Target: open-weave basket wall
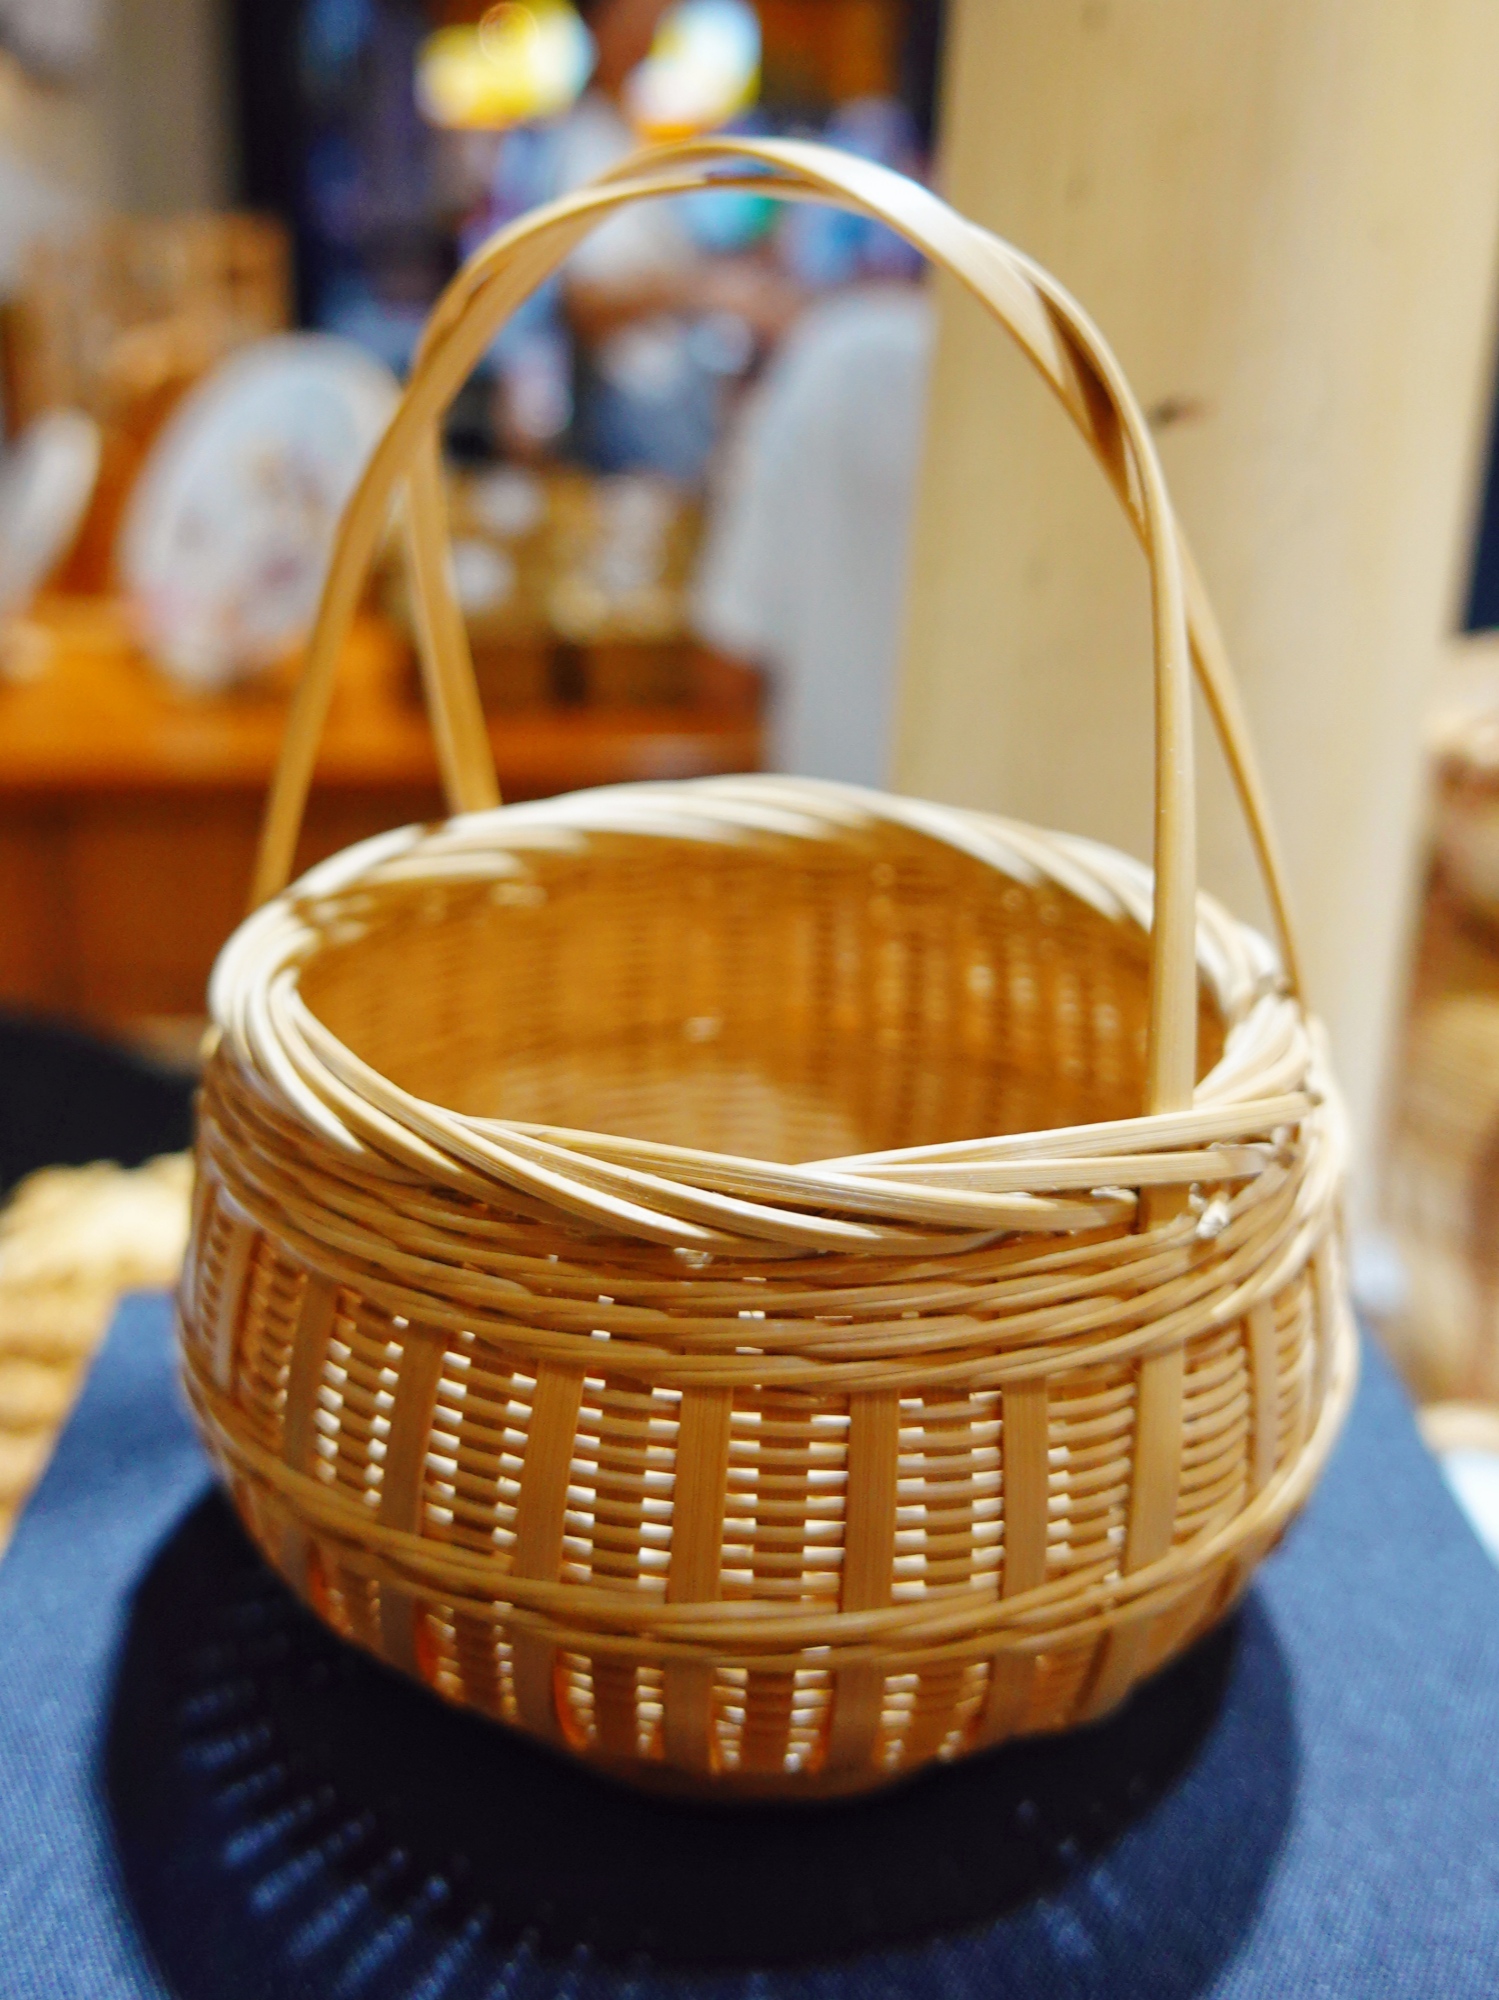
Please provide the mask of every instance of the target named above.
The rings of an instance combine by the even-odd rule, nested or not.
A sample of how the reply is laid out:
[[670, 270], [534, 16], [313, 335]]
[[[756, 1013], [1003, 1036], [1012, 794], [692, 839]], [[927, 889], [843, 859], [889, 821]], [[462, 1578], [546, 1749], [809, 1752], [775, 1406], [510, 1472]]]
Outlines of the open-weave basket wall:
[[[1205, 1041], [1224, 1048], [1187, 1114], [1051, 1133], [1091, 1100], [1117, 1118], [1141, 1087], [1149, 877], [1109, 851], [986, 819], [776, 779], [604, 792], [379, 840], [321, 869], [243, 928], [217, 974], [223, 1038], [205, 1085], [196, 1255], [183, 1292], [193, 1399], [261, 1547], [339, 1628], [457, 1698], [609, 1761], [857, 1785], [972, 1745], [1097, 1714], [1221, 1613], [1309, 1485], [1347, 1394], [1350, 1355], [1329, 1200], [1340, 1148], [1315, 1049], [1266, 947], [1203, 899]], [[717, 1146], [719, 1157], [562, 1130], [584, 1100], [603, 1129]], [[1183, 1214], [1139, 1229], [1140, 1186], [1191, 1187]], [[572, 1187], [630, 1205], [628, 1234], [569, 1212]], [[836, 1133], [867, 1155], [798, 1169], [770, 1165]], [[355, 1168], [327, 1113], [380, 1148]], [[933, 1130], [1004, 1134], [1016, 1135], [930, 1145]], [[516, 1096], [528, 1123], [495, 1117]]]
[[[1315, 1480], [1350, 1397], [1355, 1355], [1336, 1238], [1342, 1134], [1318, 1039], [1274, 950], [1192, 888], [1188, 760], [1163, 758], [1168, 842], [1156, 875], [1106, 848], [980, 815], [786, 778], [625, 787], [407, 829], [340, 855], [261, 907], [225, 949], [212, 989], [219, 1039], [204, 1082], [194, 1229], [180, 1306], [189, 1395], [242, 1514], [266, 1555], [338, 1629], [446, 1694], [626, 1776], [718, 1790], [802, 1795], [859, 1789], [976, 1747], [1098, 1716], [1224, 1612]], [[1073, 399], [1155, 555], [1159, 640], [1176, 547], [1138, 415], [1099, 363]], [[427, 518], [411, 527], [434, 707], [456, 799], [477, 803], [453, 632]], [[1183, 611], [1253, 819], [1259, 801], [1191, 572]], [[889, 176], [803, 148], [754, 150], [889, 215]], [[1157, 685], [1181, 695], [1187, 654], [1166, 630]], [[295, 828], [295, 745], [267, 849]], [[339, 619], [326, 608], [309, 680], [330, 669]], [[335, 611], [358, 538], [357, 500], [329, 592]], [[428, 368], [477, 308], [438, 315]], [[410, 473], [414, 517], [432, 499], [420, 459]], [[1157, 706], [1166, 747], [1184, 709]]]

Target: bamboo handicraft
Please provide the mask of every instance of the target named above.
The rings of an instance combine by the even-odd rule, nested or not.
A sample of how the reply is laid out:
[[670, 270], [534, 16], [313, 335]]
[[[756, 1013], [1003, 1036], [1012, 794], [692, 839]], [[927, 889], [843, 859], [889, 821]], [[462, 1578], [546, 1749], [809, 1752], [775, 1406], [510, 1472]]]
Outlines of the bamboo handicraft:
[[[717, 141], [662, 148], [505, 230], [475, 256], [437, 307], [403, 402], [346, 514], [266, 821], [257, 904], [218, 962], [180, 1332], [195, 1415], [249, 1531], [279, 1572], [341, 1633], [444, 1694], [623, 1778], [725, 1796], [853, 1793], [1009, 1738], [1097, 1718], [1223, 1615], [1313, 1485], [1348, 1405], [1356, 1361], [1338, 1234], [1343, 1132], [1318, 1028], [1304, 1010], [1264, 801], [1219, 640], [1137, 404], [1096, 329], [1047, 274], [898, 175], [810, 144]], [[1140, 535], [1153, 589], [1157, 749], [1155, 870], [1093, 843], [966, 811], [785, 777], [642, 784], [501, 808], [448, 571], [437, 438], [441, 412], [506, 315], [617, 205], [712, 184], [836, 202], [892, 224], [969, 287], [1016, 340], [1077, 423]], [[338, 649], [394, 503], [403, 502], [412, 606], [452, 819], [362, 843], [285, 887]], [[1190, 683], [1195, 668], [1229, 757], [1281, 931], [1278, 950], [1195, 889]]]

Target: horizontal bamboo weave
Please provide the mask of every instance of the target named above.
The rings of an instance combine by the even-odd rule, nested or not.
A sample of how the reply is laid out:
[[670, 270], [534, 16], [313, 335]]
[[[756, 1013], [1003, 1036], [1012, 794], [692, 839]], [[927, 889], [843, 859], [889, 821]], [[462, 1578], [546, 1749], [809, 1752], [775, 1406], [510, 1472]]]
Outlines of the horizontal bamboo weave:
[[988, 817], [809, 781], [761, 778], [634, 786], [461, 816], [365, 842], [276, 895], [343, 617], [397, 478], [404, 477], [427, 683], [455, 803], [491, 798], [440, 550], [428, 385], [485, 343], [515, 291], [485, 292], [515, 261], [534, 284], [595, 212], [680, 181], [682, 164], [565, 202], [496, 241], [440, 308], [405, 403], [346, 521], [268, 829], [261, 883], [272, 893], [219, 960], [181, 1325], [189, 1395], [242, 1515], [271, 1562], [343, 1633], [447, 1695], [635, 1781], [791, 1797], [862, 1789], [978, 1747], [1100, 1716], [1222, 1614], [1311, 1487], [1346, 1409], [1356, 1365], [1336, 1228], [1343, 1136], [1323, 1052], [1278, 954], [1194, 889], [1188, 662], [1206, 682], [1285, 930], [1273, 853], [1220, 650], [1136, 407], [1081, 315], [1022, 261], [895, 177], [811, 147], [724, 147], [890, 219], [960, 269], [1046, 369], [1030, 297], [1071, 342], [1058, 391], [1115, 478], [1150, 555], [1157, 617], [1158, 853], [1155, 873], [1107, 848]]
[[[189, 1389], [260, 1546], [340, 1629], [457, 1699], [621, 1768], [656, 1765], [758, 1785], [857, 1786], [1016, 1731], [1055, 1728], [1101, 1711], [1221, 1613], [1308, 1488], [1352, 1379], [1331, 1206], [1341, 1142], [1319, 1055], [1263, 944], [1202, 902], [1204, 1043], [1220, 1052], [1189, 1113], [1130, 1117], [1142, 1084], [1148, 874], [1108, 851], [983, 818], [783, 780], [631, 788], [471, 817], [339, 856], [241, 929], [215, 979], [223, 1037], [205, 1081], [194, 1255], [183, 1293]], [[1183, 1212], [1139, 1228], [1141, 1188], [1190, 1190]]]

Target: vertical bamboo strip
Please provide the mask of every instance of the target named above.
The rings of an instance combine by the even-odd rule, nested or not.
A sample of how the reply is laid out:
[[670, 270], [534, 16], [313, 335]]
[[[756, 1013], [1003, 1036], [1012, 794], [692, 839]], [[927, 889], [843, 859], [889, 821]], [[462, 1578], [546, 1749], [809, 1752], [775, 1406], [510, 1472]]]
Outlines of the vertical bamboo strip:
[[[1179, 1345], [1148, 1357], [1139, 1367], [1130, 1507], [1122, 1568], [1127, 1575], [1162, 1556], [1172, 1543], [1180, 1481], [1185, 1352]], [[1092, 1719], [1112, 1710], [1137, 1678], [1150, 1641], [1150, 1620], [1138, 1618], [1116, 1626], [1100, 1644], [1096, 1670], [1079, 1719]]]
[[[893, 1577], [899, 1443], [899, 1402], [894, 1392], [877, 1390], [858, 1393], [850, 1399], [843, 1571], [839, 1606], [846, 1612], [879, 1609], [890, 1602]], [[886, 1673], [878, 1661], [841, 1668], [835, 1678], [825, 1768], [840, 1773], [869, 1767], [877, 1750]]]
[[227, 1240], [223, 1258], [211, 1336], [211, 1373], [218, 1387], [226, 1393], [233, 1387], [237, 1341], [252, 1255], [258, 1234], [253, 1223], [224, 1198], [219, 1203], [220, 1214], [228, 1216]]
[[297, 1324], [287, 1382], [282, 1429], [281, 1458], [294, 1471], [306, 1471], [310, 1466], [316, 1428], [316, 1416], [338, 1304], [339, 1287], [317, 1272], [308, 1272], [299, 1305]]
[[[972, 1412], [956, 1423], [969, 1442], [960, 1456], [937, 1446], [947, 1445], [955, 1425], [937, 1415], [951, 1400], [949, 1391], [923, 1397], [923, 1440], [925, 1448], [926, 1562], [960, 1562], [965, 1584], [972, 1571], [974, 1526], [972, 1490], [955, 1502], [945, 1495], [955, 1476], [955, 1456], [966, 1480], [972, 1452]], [[919, 1767], [938, 1754], [950, 1731], [967, 1671], [967, 1662], [953, 1658], [926, 1668], [919, 1675], [911, 1724], [902, 1751], [901, 1763]], [[960, 1543], [956, 1555], [934, 1556], [933, 1541]]]
[[[668, 1602], [694, 1604], [715, 1601], [720, 1593], [720, 1571], [732, 1408], [732, 1392], [724, 1387], [686, 1390], [682, 1397], [673, 1501], [673, 1536], [667, 1588]], [[664, 1678], [663, 1740], [667, 1761], [680, 1769], [706, 1774], [713, 1765], [712, 1717], [713, 1671], [711, 1663], [673, 1661], [667, 1665]]]
[[[518, 1578], [555, 1580], [560, 1569], [568, 1488], [584, 1378], [582, 1369], [545, 1362], [538, 1367], [516, 1514], [513, 1571]], [[548, 1638], [521, 1627], [513, 1639], [515, 1696], [519, 1721], [532, 1732], [556, 1743], [564, 1739], [555, 1683], [556, 1647]]]
[[[750, 1669], [746, 1678], [744, 1727], [741, 1751], [741, 1768], [748, 1774], [776, 1773], [783, 1770], [789, 1744], [795, 1683], [792, 1671]], [[801, 1526], [793, 1531], [801, 1542], [800, 1561], [805, 1561], [805, 1517], [811, 1469], [811, 1415], [803, 1418], [805, 1428], [794, 1450], [794, 1463], [773, 1480], [762, 1459], [757, 1478], [755, 1541], [752, 1572], [757, 1583], [764, 1583], [781, 1572], [776, 1558], [786, 1531], [769, 1512], [771, 1494], [788, 1514], [795, 1509], [801, 1517]], [[778, 1416], [790, 1398], [768, 1397], [764, 1414]]]
[[[309, 1271], [303, 1288], [290, 1361], [282, 1423], [281, 1458], [296, 1473], [311, 1471], [316, 1431], [316, 1416], [338, 1304], [338, 1286], [319, 1274]], [[296, 1589], [306, 1590], [309, 1543], [306, 1531], [289, 1520], [280, 1538], [280, 1568]]]
[[202, 1304], [199, 1295], [202, 1253], [206, 1245], [209, 1223], [220, 1183], [200, 1159], [195, 1165], [190, 1205], [190, 1223], [188, 1241], [177, 1289], [180, 1322], [185, 1332], [190, 1324], [201, 1320]]
[[[643, 1536], [648, 1420], [642, 1413], [611, 1416], [606, 1406], [600, 1417], [595, 1534], [605, 1513], [606, 1493], [610, 1495], [607, 1515], [616, 1532], [628, 1536], [628, 1557], [615, 1557], [606, 1572], [595, 1546], [595, 1576], [619, 1586], [622, 1567], [632, 1587], [638, 1587]], [[638, 1752], [640, 1730], [637, 1664], [632, 1658], [600, 1650], [592, 1655], [591, 1668], [595, 1724], [600, 1752], [610, 1758], [633, 1758]]]
[[1248, 1350], [1251, 1403], [1251, 1443], [1250, 1484], [1252, 1493], [1261, 1492], [1275, 1472], [1279, 1442], [1277, 1329], [1274, 1305], [1267, 1299], [1256, 1304], [1247, 1316]]
[[1339, 1267], [1340, 1247], [1334, 1233], [1330, 1230], [1314, 1254], [1312, 1262], [1312, 1303], [1315, 1316], [1314, 1335], [1315, 1368], [1312, 1389], [1312, 1407], [1319, 1407], [1325, 1395], [1332, 1363], [1341, 1285]]
[[[1001, 1405], [1001, 1438], [1004, 1521], [1004, 1553], [1001, 1589], [1003, 1597], [1016, 1597], [1040, 1585], [1046, 1577], [1049, 1489], [1047, 1385], [1044, 1380], [1026, 1380], [1004, 1390]], [[1036, 1676], [1037, 1661], [1034, 1653], [1006, 1648], [993, 1655], [989, 1684], [975, 1739], [978, 1746], [999, 1742], [1022, 1726]]]
[[[424, 1476], [436, 1398], [445, 1358], [445, 1340], [440, 1330], [410, 1325], [404, 1330], [392, 1412], [381, 1474], [379, 1508], [380, 1525], [414, 1536], [421, 1531]], [[415, 1671], [420, 1611], [408, 1590], [382, 1579], [379, 1602], [381, 1642], [388, 1661], [406, 1671]]]

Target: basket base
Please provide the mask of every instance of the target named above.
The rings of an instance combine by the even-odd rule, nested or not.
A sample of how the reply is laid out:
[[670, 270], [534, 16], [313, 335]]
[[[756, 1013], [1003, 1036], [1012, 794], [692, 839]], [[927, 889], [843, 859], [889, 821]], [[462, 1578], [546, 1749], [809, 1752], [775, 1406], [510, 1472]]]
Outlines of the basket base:
[[[888, 1797], [985, 1752], [969, 1750], [899, 1770], [864, 1769], [835, 1772], [773, 1772], [749, 1774], [730, 1771], [696, 1774], [666, 1765], [634, 1760], [577, 1759], [564, 1749], [555, 1753], [569, 1762], [580, 1763], [591, 1773], [635, 1793], [696, 1806], [799, 1808], [814, 1809], [877, 1796]], [[1077, 1731], [1057, 1728], [1038, 1731], [993, 1745], [995, 1752], [1018, 1742], [1036, 1742]], [[1127, 1695], [1096, 1719], [1101, 1723], [1110, 1720], [1124, 1705]], [[498, 1726], [513, 1735], [525, 1735], [500, 1722]]]

